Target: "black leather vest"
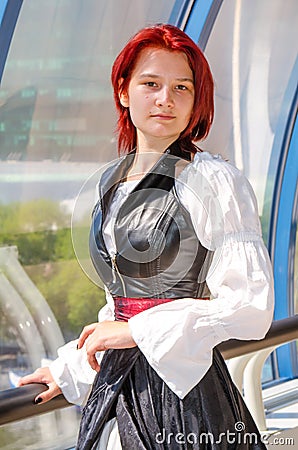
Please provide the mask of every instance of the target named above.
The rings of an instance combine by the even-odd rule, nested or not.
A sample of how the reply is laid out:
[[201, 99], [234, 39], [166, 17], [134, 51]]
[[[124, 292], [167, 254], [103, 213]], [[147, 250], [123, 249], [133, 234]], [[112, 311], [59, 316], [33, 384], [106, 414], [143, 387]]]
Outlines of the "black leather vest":
[[175, 298], [192, 297], [196, 298], [206, 296], [206, 287], [205, 278], [212, 259], [212, 253], [202, 246], [195, 233], [190, 216], [179, 200], [175, 190], [175, 167], [182, 155], [176, 144], [166, 151], [147, 175], [138, 183], [118, 210], [114, 231], [114, 235], [117, 251], [115, 255], [109, 256], [103, 239], [102, 228], [110, 202], [120, 182], [124, 180], [135, 155], [131, 154], [119, 160], [105, 171], [101, 178], [99, 186], [100, 199], [94, 209], [90, 237], [90, 255], [95, 268], [103, 282], [113, 296], [161, 298]]

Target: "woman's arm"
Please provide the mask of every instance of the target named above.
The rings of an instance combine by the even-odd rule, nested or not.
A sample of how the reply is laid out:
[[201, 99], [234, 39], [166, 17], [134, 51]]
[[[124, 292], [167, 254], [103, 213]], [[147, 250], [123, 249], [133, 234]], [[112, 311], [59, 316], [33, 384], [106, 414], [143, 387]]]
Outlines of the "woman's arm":
[[185, 177], [177, 191], [182, 203], [189, 210], [197, 236], [204, 246], [214, 251], [213, 260], [206, 279], [213, 298], [209, 301], [197, 299], [183, 299], [157, 306], [141, 313], [128, 320], [133, 338], [151, 365], [177, 395], [182, 398], [200, 381], [212, 363], [212, 349], [221, 342], [231, 338], [246, 339], [260, 339], [265, 335], [272, 321], [274, 299], [272, 271], [267, 251], [262, 241], [255, 197], [247, 180], [234, 168], [220, 159], [216, 159], [209, 155], [199, 154], [195, 162], [183, 173]]
[[124, 322], [108, 321], [90, 324], [84, 328], [78, 340], [78, 349], [81, 349], [85, 345], [86, 346], [87, 360], [94, 371], [99, 371], [100, 367], [96, 355], [97, 352], [101, 352], [110, 349], [116, 349], [131, 348], [137, 346], [131, 335], [128, 323]]
[[[38, 368], [35, 372], [24, 377], [19, 382], [19, 386], [36, 382], [39, 383], [44, 383], [48, 385], [49, 389], [38, 396], [39, 403], [48, 401], [55, 396], [62, 392], [66, 399], [71, 403], [82, 405], [86, 400], [88, 396], [95, 376], [97, 372], [93, 370], [89, 363], [85, 345], [81, 345], [80, 349], [77, 348], [78, 344], [78, 340], [73, 340], [58, 349], [58, 356], [48, 367]], [[114, 314], [112, 309], [110, 299], [107, 292], [107, 304], [99, 311], [98, 318], [99, 322], [114, 320]], [[104, 352], [97, 352], [96, 357], [98, 368]]]

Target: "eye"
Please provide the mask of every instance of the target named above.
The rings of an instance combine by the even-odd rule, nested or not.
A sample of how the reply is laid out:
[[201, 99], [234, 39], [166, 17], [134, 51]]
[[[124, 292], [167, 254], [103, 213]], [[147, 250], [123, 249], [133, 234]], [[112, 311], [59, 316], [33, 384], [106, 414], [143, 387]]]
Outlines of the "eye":
[[189, 88], [187, 86], [180, 84], [176, 86], [176, 89], [179, 90], [186, 90]]
[[145, 82], [144, 84], [149, 87], [157, 87], [157, 83], [153, 81], [147, 81], [149, 82]]

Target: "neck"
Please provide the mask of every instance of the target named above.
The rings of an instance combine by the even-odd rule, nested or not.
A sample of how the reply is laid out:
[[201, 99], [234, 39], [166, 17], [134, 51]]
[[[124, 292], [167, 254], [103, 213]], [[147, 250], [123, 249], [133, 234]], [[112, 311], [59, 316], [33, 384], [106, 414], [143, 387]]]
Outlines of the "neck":
[[132, 165], [127, 175], [127, 180], [133, 180], [140, 179], [150, 171], [150, 170], [156, 163], [161, 156], [177, 138], [176, 136], [171, 138], [163, 139], [153, 139], [151, 140], [146, 138], [142, 134], [138, 133], [136, 154]]
[[156, 153], [160, 154], [164, 153], [167, 148], [168, 148], [178, 139], [179, 135], [170, 136], [166, 137], [161, 137], [149, 136], [149, 137], [145, 135], [138, 130], [137, 135], [137, 153], [141, 154], [146, 153], [152, 153], [150, 154]]
[[127, 175], [127, 180], [131, 180], [140, 179], [149, 172], [152, 167], [154, 166], [161, 156], [163, 152], [151, 151], [141, 152], [137, 151], [132, 165]]

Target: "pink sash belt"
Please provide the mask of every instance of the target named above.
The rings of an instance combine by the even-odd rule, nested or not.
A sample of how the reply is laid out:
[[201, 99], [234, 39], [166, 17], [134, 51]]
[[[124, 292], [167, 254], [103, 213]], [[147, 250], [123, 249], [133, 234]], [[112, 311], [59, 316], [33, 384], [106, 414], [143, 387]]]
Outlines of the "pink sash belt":
[[[114, 297], [115, 313], [115, 321], [126, 321], [135, 315], [141, 312], [158, 305], [161, 304], [177, 300], [178, 299], [172, 298], [138, 298], [118, 297]], [[201, 298], [201, 300], [209, 300], [209, 298]]]

